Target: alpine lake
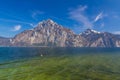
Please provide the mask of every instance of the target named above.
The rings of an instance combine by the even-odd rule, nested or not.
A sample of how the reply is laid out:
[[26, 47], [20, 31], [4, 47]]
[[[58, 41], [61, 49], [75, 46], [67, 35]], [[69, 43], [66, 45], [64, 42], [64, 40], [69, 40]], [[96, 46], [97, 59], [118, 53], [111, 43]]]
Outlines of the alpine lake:
[[120, 48], [68, 48], [50, 47], [52, 48], [44, 47], [0, 47], [0, 80], [120, 80]]

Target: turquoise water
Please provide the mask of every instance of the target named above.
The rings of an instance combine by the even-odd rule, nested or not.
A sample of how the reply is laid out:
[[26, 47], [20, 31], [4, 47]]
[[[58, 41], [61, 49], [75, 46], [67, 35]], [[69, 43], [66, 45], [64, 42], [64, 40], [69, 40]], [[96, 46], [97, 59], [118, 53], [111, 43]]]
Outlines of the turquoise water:
[[95, 55], [100, 54], [112, 54], [117, 55], [115, 54], [120, 54], [120, 48], [47, 48], [43, 47], [45, 48], [37, 47], [1, 47], [0, 50], [0, 63], [6, 62], [9, 61], [23, 59], [27, 59], [40, 56], [42, 55], [43, 57], [43, 55], [46, 56], [55, 56], [66, 55], [70, 55], [83, 54], [87, 55], [88, 54], [97, 54]]
[[6, 47], [1, 47], [0, 50], [0, 80], [43, 80], [120, 80], [120, 48], [53, 48], [29, 47]]

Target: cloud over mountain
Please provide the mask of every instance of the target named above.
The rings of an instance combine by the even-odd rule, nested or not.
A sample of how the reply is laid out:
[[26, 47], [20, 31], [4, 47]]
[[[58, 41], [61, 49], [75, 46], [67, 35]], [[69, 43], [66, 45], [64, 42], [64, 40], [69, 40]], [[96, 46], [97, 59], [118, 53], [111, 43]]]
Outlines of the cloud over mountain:
[[92, 22], [90, 21], [88, 17], [84, 14], [86, 9], [87, 9], [87, 8], [86, 4], [85, 6], [78, 6], [78, 7], [71, 10], [70, 10], [69, 14], [70, 18], [78, 22], [78, 23], [82, 23], [85, 28], [92, 28], [93, 26]]
[[21, 29], [21, 25], [18, 25], [14, 26], [14, 27], [12, 31], [19, 31]]

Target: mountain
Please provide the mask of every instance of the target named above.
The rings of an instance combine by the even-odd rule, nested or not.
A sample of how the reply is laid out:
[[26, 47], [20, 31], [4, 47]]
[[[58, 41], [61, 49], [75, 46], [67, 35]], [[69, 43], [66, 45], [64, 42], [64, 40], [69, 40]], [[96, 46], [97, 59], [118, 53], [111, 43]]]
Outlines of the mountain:
[[[58, 24], [50, 19], [46, 20], [45, 20], [39, 23], [38, 24], [36, 27], [30, 30], [26, 30], [18, 34], [13, 38], [11, 39], [1, 38], [0, 41], [0, 45], [19, 46], [36, 46], [47, 47], [45, 46], [50, 47], [120, 47], [120, 35], [117, 35], [106, 32], [100, 32], [90, 29], [88, 29], [78, 35], [79, 34], [76, 34], [72, 31], [71, 30], [64, 27]], [[3, 44], [4, 43], [6, 44]]]
[[80, 35], [76, 35], [74, 32], [69, 29], [65, 28], [60, 25], [59, 25], [55, 22], [49, 19], [44, 21], [43, 21], [38, 24], [37, 27], [33, 28], [35, 29], [29, 30], [23, 31], [23, 32], [17, 35], [13, 38], [11, 42], [13, 46], [49, 46], [64, 47], [84, 47], [85, 44], [86, 46], [86, 40], [82, 37]]
[[94, 30], [88, 29], [79, 35], [83, 36], [81, 37], [83, 37], [89, 42], [86, 47], [120, 47], [120, 37], [116, 35], [106, 32], [99, 32]]
[[10, 38], [0, 37], [0, 46], [9, 46], [10, 44]]

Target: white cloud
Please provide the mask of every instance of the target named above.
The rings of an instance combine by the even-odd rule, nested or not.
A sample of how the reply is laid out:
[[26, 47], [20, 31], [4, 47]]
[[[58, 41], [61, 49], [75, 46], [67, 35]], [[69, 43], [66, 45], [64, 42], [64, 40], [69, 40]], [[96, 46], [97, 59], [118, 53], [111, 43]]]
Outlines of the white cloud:
[[31, 23], [30, 26], [34, 28], [34, 24]]
[[32, 24], [31, 22], [30, 26], [33, 28], [34, 28], [39, 24]]
[[94, 20], [94, 22], [96, 22], [101, 19], [103, 18], [103, 12], [102, 12], [98, 14]]
[[21, 25], [18, 25], [14, 26], [14, 27], [12, 31], [19, 31], [21, 29]]
[[78, 23], [82, 23], [83, 25], [83, 27], [88, 28], [92, 28], [93, 26], [92, 22], [90, 22], [87, 16], [86, 17], [84, 13], [87, 8], [87, 6], [78, 6], [77, 8], [70, 10], [69, 14], [71, 19], [72, 19], [78, 22]]

